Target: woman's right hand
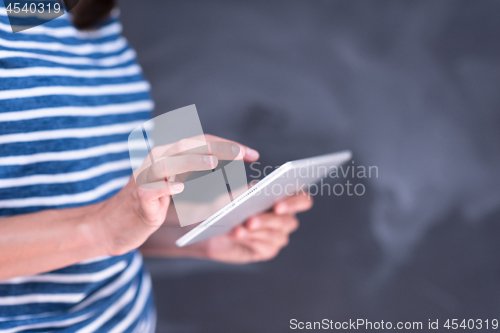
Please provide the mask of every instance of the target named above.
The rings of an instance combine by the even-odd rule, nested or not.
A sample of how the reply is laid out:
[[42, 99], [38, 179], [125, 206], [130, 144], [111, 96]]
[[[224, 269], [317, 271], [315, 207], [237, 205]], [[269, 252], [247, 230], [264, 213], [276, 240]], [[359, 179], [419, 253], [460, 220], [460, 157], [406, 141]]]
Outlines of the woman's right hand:
[[[146, 161], [139, 178], [132, 177], [126, 186], [113, 197], [97, 204], [61, 209], [49, 209], [38, 212], [1, 218], [0, 229], [0, 280], [52, 271], [92, 258], [105, 255], [120, 255], [139, 247], [155, 231], [163, 224], [172, 194], [182, 192], [182, 185], [178, 187], [173, 186], [174, 176], [182, 171], [205, 170], [211, 169], [212, 165], [197, 163], [205, 161], [199, 147], [185, 151], [186, 140], [173, 145], [156, 148], [153, 153], [157, 155], [152, 164]], [[209, 152], [213, 159], [224, 159], [224, 148], [231, 148], [233, 142], [208, 135], [203, 138], [214, 148]], [[238, 144], [241, 154], [237, 157], [252, 163], [258, 159], [258, 153], [244, 146]], [[166, 186], [165, 177], [170, 183]]]
[[111, 198], [97, 205], [92, 218], [98, 223], [99, 241], [108, 255], [121, 255], [141, 246], [164, 222], [171, 199], [171, 195], [180, 193], [184, 188], [183, 184], [173, 181], [176, 175], [192, 171], [209, 170], [215, 168], [219, 160], [235, 159], [242, 159], [247, 162], [255, 162], [259, 157], [258, 152], [240, 144], [210, 135], [205, 135], [204, 139], [210, 148], [205, 147], [193, 146], [193, 141], [189, 139], [171, 145], [154, 148], [150, 155], [136, 171], [128, 183], [121, 191]]

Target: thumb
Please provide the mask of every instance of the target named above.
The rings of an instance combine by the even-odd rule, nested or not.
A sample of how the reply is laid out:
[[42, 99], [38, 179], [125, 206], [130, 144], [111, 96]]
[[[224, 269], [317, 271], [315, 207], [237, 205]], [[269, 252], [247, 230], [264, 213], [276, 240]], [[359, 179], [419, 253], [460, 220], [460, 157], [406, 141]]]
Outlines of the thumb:
[[137, 192], [140, 200], [145, 201], [154, 201], [166, 196], [174, 195], [180, 193], [184, 190], [184, 183], [174, 182], [157, 181], [157, 182], [148, 183], [140, 185]]

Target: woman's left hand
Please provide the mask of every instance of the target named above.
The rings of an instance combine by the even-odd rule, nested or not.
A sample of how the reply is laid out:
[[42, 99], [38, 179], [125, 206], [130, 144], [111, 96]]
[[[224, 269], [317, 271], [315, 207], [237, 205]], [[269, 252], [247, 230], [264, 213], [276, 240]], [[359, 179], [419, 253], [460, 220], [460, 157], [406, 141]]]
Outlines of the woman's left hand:
[[288, 244], [290, 234], [296, 230], [299, 226], [299, 222], [296, 216], [297, 213], [308, 210], [312, 207], [312, 200], [309, 195], [302, 194], [290, 197], [276, 204], [271, 212], [264, 213], [253, 217], [243, 224], [235, 228], [232, 232], [206, 240], [202, 252], [205, 258], [218, 261], [240, 264], [261, 261], [266, 261], [276, 257], [280, 250]]
[[150, 238], [141, 249], [145, 255], [149, 255], [173, 257], [195, 257], [229, 263], [240, 264], [269, 260], [275, 257], [283, 247], [288, 244], [290, 234], [298, 228], [299, 224], [296, 214], [310, 209], [313, 203], [309, 194], [300, 194], [287, 198], [276, 204], [271, 212], [267, 212], [253, 217], [230, 232], [204, 241], [177, 249], [173, 243], [179, 235], [170, 227], [162, 228], [154, 234]]

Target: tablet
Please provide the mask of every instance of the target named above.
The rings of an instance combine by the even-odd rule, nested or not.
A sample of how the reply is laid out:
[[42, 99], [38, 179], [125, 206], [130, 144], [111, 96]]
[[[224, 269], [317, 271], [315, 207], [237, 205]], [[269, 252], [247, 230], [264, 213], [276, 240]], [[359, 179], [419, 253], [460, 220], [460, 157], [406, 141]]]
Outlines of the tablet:
[[301, 191], [307, 191], [309, 185], [317, 182], [324, 178], [335, 168], [351, 159], [352, 153], [348, 150], [335, 153], [287, 162], [269, 174], [254, 186], [250, 188], [176, 241], [176, 245], [180, 247], [195, 243], [212, 237], [226, 233], [252, 216], [266, 211], [279, 201]]

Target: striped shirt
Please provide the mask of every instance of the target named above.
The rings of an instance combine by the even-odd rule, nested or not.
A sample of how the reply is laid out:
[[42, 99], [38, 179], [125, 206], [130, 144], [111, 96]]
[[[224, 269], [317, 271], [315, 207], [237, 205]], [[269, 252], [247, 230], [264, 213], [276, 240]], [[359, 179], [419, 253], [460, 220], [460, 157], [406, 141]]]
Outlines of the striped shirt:
[[[144, 80], [134, 52], [122, 36], [117, 10], [93, 31], [80, 31], [71, 25], [70, 15], [66, 14], [45, 24], [13, 34], [11, 30], [4, 3], [0, 0], [0, 221], [4, 217], [50, 209], [81, 206], [99, 202], [112, 196], [126, 184], [131, 174], [127, 138], [132, 130], [150, 117], [153, 107], [148, 83]], [[137, 250], [121, 256], [96, 258], [52, 272], [0, 281], [0, 332], [151, 332], [154, 328], [155, 315], [151, 291], [151, 279], [143, 267], [142, 257]]]

